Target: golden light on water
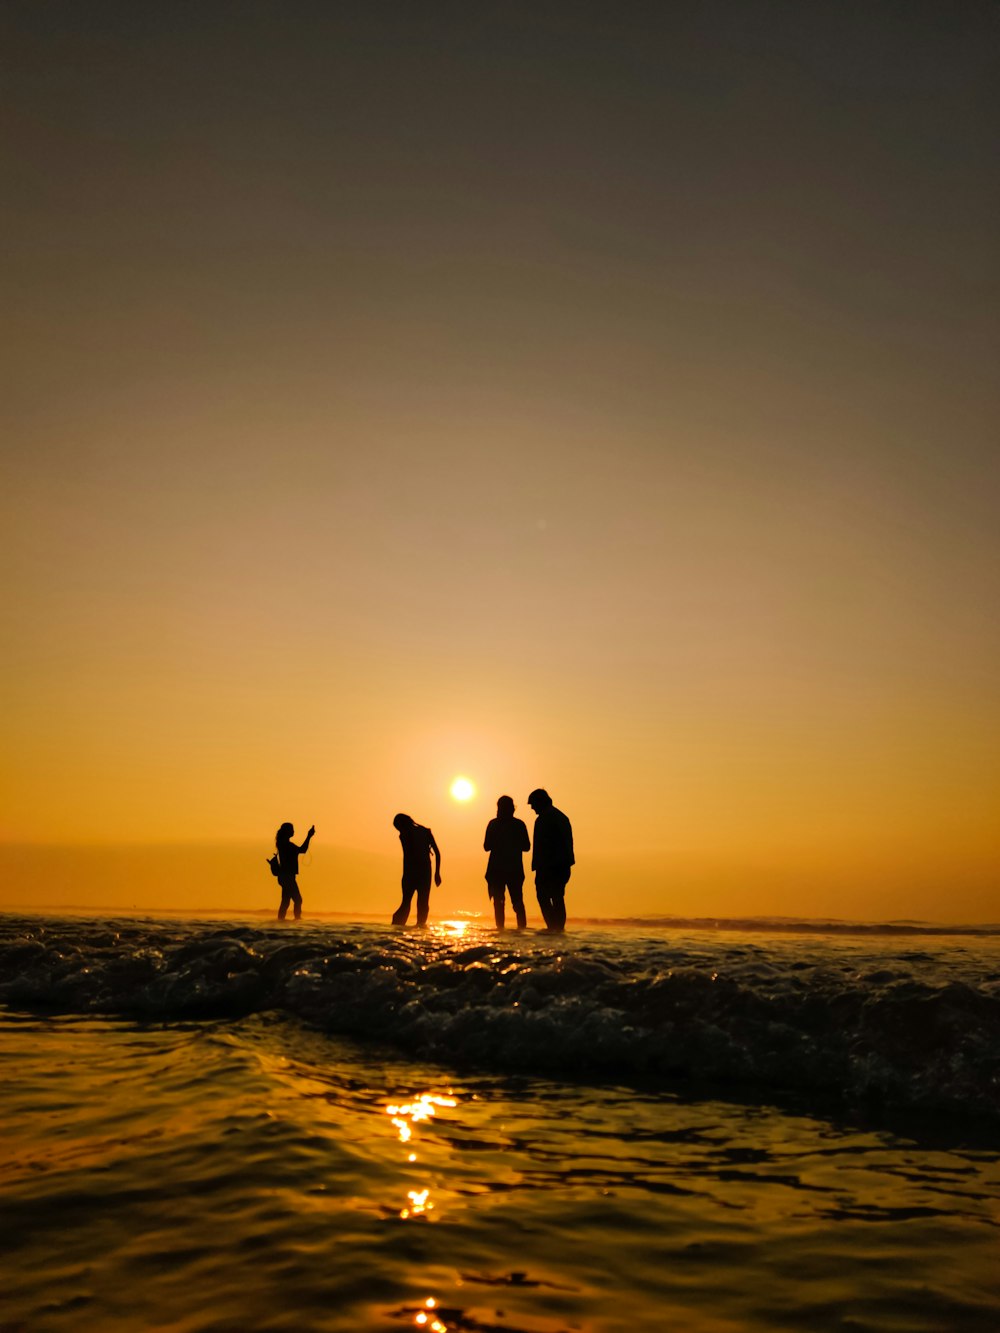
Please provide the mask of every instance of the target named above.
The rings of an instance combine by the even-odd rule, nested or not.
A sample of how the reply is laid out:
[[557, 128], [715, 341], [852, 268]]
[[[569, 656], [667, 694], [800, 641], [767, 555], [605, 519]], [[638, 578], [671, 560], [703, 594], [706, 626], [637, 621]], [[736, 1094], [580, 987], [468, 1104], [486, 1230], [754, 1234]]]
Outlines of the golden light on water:
[[468, 802], [475, 794], [475, 787], [471, 780], [463, 776], [458, 776], [453, 781], [450, 788], [450, 793], [455, 800], [462, 802]]
[[398, 1131], [400, 1141], [407, 1144], [412, 1137], [413, 1125], [430, 1120], [436, 1113], [438, 1108], [448, 1108], [457, 1106], [456, 1098], [429, 1093], [423, 1093], [412, 1101], [404, 1103], [393, 1103], [386, 1106], [385, 1111]]
[[397, 1126], [401, 1142], [408, 1142], [412, 1135], [412, 1131], [408, 1123], [401, 1118], [393, 1117], [393, 1124]]
[[406, 1193], [411, 1206], [402, 1208], [399, 1215], [401, 1219], [406, 1220], [413, 1216], [422, 1216], [434, 1209], [434, 1204], [429, 1201], [430, 1188], [425, 1188], [421, 1190], [411, 1190]]
[[[457, 1104], [457, 1099], [449, 1095], [443, 1095], [428, 1092], [419, 1095], [411, 1101], [388, 1104], [385, 1109], [397, 1131], [400, 1142], [408, 1145], [413, 1135], [413, 1126], [431, 1120], [437, 1113], [439, 1108], [454, 1108]], [[407, 1190], [408, 1203], [399, 1210], [399, 1217], [403, 1220], [427, 1215], [435, 1208], [430, 1199], [430, 1187]], [[410, 1151], [406, 1159], [410, 1163], [416, 1162], [416, 1155]]]

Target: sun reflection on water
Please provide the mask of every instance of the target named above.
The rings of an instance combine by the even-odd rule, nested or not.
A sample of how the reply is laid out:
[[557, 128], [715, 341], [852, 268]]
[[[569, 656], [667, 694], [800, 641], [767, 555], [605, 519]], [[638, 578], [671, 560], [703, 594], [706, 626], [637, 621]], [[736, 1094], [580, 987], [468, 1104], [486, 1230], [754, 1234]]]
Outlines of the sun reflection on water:
[[407, 1143], [412, 1139], [414, 1125], [427, 1121], [434, 1117], [438, 1108], [456, 1107], [457, 1101], [452, 1097], [429, 1093], [423, 1093], [412, 1101], [404, 1103], [390, 1103], [385, 1109], [398, 1133], [401, 1142]]
[[437, 1301], [432, 1296], [425, 1300], [425, 1308], [416, 1314], [414, 1320], [415, 1325], [429, 1330], [433, 1333], [447, 1333], [447, 1326], [438, 1318], [434, 1312], [437, 1306]]
[[425, 1215], [434, 1208], [434, 1204], [429, 1201], [430, 1188], [426, 1188], [422, 1190], [409, 1190], [407, 1196], [410, 1201], [410, 1207], [404, 1207], [399, 1214], [403, 1220], [413, 1217]]
[[[441, 1108], [453, 1108], [459, 1103], [453, 1096], [427, 1092], [419, 1095], [410, 1101], [390, 1103], [384, 1107], [397, 1131], [400, 1143], [409, 1144], [413, 1136], [414, 1126], [431, 1120]], [[419, 1217], [426, 1217], [434, 1208], [434, 1203], [430, 1201], [430, 1187], [407, 1191], [408, 1204], [401, 1208], [398, 1215], [403, 1220]], [[410, 1152], [407, 1156], [407, 1163], [414, 1164], [417, 1159], [416, 1153]]]

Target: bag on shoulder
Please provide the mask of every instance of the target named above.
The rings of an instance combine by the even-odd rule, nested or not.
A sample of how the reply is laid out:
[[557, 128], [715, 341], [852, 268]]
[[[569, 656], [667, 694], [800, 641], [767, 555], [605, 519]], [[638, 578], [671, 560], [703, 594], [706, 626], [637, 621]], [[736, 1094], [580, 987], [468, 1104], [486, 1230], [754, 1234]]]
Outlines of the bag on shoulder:
[[268, 865], [273, 876], [278, 877], [280, 869], [279, 858], [277, 853], [268, 858]]

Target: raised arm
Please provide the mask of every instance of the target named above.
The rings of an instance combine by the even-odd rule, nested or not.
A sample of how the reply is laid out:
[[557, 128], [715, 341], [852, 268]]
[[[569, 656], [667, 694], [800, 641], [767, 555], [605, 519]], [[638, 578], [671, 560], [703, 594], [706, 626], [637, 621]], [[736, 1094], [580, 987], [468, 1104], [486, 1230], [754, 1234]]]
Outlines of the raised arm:
[[301, 846], [297, 849], [301, 854], [305, 854], [308, 850], [311, 840], [315, 833], [315, 827], [311, 826]]

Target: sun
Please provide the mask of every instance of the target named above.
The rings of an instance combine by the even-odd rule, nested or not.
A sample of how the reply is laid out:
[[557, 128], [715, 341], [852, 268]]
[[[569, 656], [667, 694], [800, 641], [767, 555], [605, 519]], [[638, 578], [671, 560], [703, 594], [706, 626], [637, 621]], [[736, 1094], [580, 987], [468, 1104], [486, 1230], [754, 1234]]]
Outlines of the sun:
[[461, 802], [465, 802], [471, 799], [475, 793], [475, 786], [468, 778], [460, 776], [455, 778], [450, 787], [450, 792], [453, 798]]

